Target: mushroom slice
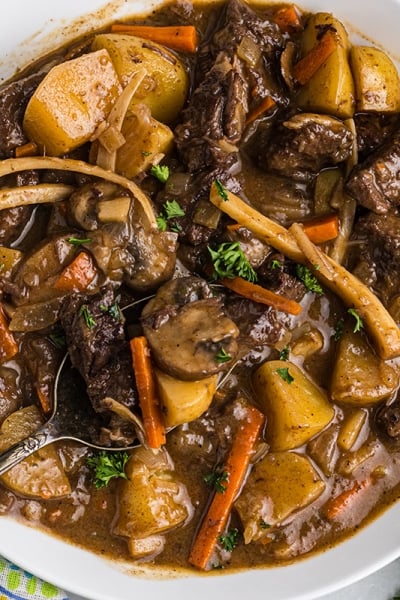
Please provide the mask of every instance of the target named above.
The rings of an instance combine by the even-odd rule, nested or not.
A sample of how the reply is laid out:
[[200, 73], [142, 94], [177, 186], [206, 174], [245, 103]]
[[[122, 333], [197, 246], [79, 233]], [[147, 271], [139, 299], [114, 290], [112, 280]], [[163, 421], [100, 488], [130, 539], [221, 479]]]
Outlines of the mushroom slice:
[[239, 331], [235, 323], [225, 315], [222, 298], [214, 296], [212, 291], [204, 280], [194, 277], [184, 277], [175, 279], [162, 286], [157, 294], [145, 307], [142, 314], [142, 326], [156, 364], [166, 373], [181, 380], [192, 381], [208, 377], [229, 367], [233, 363], [238, 351], [237, 340]]

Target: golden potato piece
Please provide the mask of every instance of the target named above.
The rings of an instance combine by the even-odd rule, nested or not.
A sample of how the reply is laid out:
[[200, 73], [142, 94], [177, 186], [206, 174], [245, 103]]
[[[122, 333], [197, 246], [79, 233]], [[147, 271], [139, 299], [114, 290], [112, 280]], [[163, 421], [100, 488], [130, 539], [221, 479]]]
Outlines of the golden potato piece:
[[342, 24], [329, 13], [321, 12], [311, 15], [304, 30], [301, 49], [302, 56], [306, 55], [318, 42], [321, 31], [329, 29], [329, 33], [333, 35], [336, 46], [334, 51], [314, 74], [309, 81], [301, 87], [297, 97], [297, 104], [305, 111], [311, 111], [325, 113], [341, 118], [350, 118], [354, 113], [354, 83], [348, 59], [349, 43], [347, 33]]
[[387, 54], [378, 48], [367, 46], [353, 46], [350, 53], [350, 62], [354, 78], [356, 94], [356, 111], [369, 111], [393, 113], [400, 111], [400, 78], [396, 67]]
[[183, 65], [177, 56], [159, 44], [133, 36], [122, 34], [99, 34], [95, 38], [92, 46], [93, 50], [106, 49], [109, 53], [123, 86], [129, 82], [133, 73], [139, 67], [145, 68], [147, 74], [131, 102], [131, 106], [140, 103], [144, 103], [150, 108], [152, 116], [157, 120], [168, 124], [176, 118], [184, 104], [188, 92], [189, 84], [188, 76]]
[[[22, 461], [0, 477], [2, 483], [12, 490], [21, 495], [34, 498], [48, 499], [66, 496], [71, 493], [70, 483], [65, 473], [60, 459], [53, 445], [48, 445]], [[42, 418], [38, 408], [32, 404], [15, 412], [5, 419], [0, 429], [0, 452], [3, 452], [19, 441], [35, 432], [42, 423]]]
[[288, 361], [275, 360], [266, 362], [257, 369], [254, 376], [254, 385], [257, 396], [257, 400], [267, 417], [268, 426], [266, 430], [266, 440], [270, 445], [273, 451], [289, 450], [302, 445], [327, 426], [334, 416], [334, 409], [324, 394], [302, 370], [294, 364]]
[[244, 538], [246, 544], [268, 535], [268, 529], [282, 521], [298, 510], [310, 504], [319, 497], [325, 488], [325, 484], [321, 479], [307, 457], [293, 452], [278, 452], [268, 454], [259, 462], [255, 464], [241, 494], [235, 503], [235, 507], [238, 512], [244, 527]]
[[86, 142], [91, 138], [99, 124], [104, 121], [121, 90], [120, 82], [109, 55], [106, 50], [102, 49], [65, 62], [52, 68], [35, 91], [26, 108], [23, 123], [24, 130], [29, 139], [37, 144], [47, 155], [58, 156], [69, 152]]
[[340, 340], [331, 383], [331, 397], [335, 401], [353, 405], [368, 405], [377, 403], [389, 397], [397, 387], [399, 382], [398, 370], [377, 356], [364, 335], [349, 330], [344, 332]]
[[155, 367], [154, 374], [156, 379], [159, 397], [162, 404], [165, 424], [167, 427], [171, 427], [195, 420], [199, 417], [207, 410], [211, 403], [216, 389], [218, 375], [214, 375], [204, 379], [196, 381], [183, 381], [172, 377]]

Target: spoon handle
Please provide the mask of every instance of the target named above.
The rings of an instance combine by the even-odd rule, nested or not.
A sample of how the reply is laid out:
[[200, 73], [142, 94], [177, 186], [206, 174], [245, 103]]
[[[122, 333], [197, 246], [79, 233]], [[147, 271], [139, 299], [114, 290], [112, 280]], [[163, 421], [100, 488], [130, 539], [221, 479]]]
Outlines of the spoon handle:
[[14, 466], [40, 449], [59, 438], [50, 423], [48, 423], [30, 436], [23, 439], [4, 452], [0, 454], [0, 476]]

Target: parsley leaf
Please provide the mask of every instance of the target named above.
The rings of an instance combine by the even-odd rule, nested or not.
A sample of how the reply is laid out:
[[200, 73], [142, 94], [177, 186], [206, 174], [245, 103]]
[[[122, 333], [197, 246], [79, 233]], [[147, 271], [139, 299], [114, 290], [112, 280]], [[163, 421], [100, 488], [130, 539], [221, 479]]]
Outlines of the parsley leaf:
[[219, 493], [224, 493], [226, 490], [226, 486], [223, 484], [229, 482], [229, 475], [227, 471], [220, 472], [214, 471], [205, 475], [203, 478], [204, 482], [209, 486], [215, 489], [215, 491]]
[[[157, 226], [160, 231], [166, 231], [168, 225], [168, 221], [185, 215], [185, 211], [184, 211], [176, 200], [166, 201], [163, 206], [163, 210], [157, 218]], [[171, 226], [171, 230], [175, 231], [179, 231], [181, 228], [176, 222]]]
[[219, 195], [224, 201], [228, 201], [228, 197], [227, 190], [219, 179], [216, 179], [215, 181], [215, 185], [217, 189]]
[[287, 368], [277, 368], [276, 371], [284, 381], [290, 384], [294, 381], [294, 377], [289, 373], [289, 369]]
[[257, 275], [247, 259], [241, 247], [239, 242], [224, 242], [215, 250], [208, 248], [213, 264], [214, 269], [213, 276], [215, 279], [222, 278], [234, 278], [235, 276], [239, 276], [251, 282], [255, 282], [257, 279]]
[[335, 325], [334, 331], [334, 335], [333, 336], [335, 341], [338, 341], [341, 337], [343, 333], [344, 322], [344, 318], [340, 318]]
[[165, 183], [168, 179], [170, 174], [168, 165], [153, 165], [150, 170], [150, 173], [162, 183]]
[[271, 268], [274, 269], [280, 269], [282, 268], [282, 264], [279, 260], [275, 259], [273, 259], [271, 263]]
[[230, 361], [232, 358], [232, 356], [228, 354], [224, 348], [221, 348], [217, 355], [215, 357], [215, 361], [218, 363], [224, 363]]
[[287, 346], [280, 351], [279, 356], [279, 360], [285, 361], [288, 359], [289, 355], [289, 347]]
[[355, 320], [355, 324], [353, 330], [354, 333], [358, 332], [365, 327], [362, 320], [355, 308], [349, 308], [347, 312], [352, 316], [353, 316]]
[[101, 451], [100, 452], [87, 459], [87, 463], [94, 471], [94, 484], [96, 488], [99, 488], [107, 486], [112, 478], [120, 477], [126, 479], [125, 467], [129, 457], [128, 452], [120, 451], [113, 452]]
[[103, 305], [100, 306], [100, 308], [103, 312], [107, 312], [113, 318], [118, 322], [121, 318], [121, 314], [119, 306], [117, 302], [114, 302], [113, 304], [109, 306]]
[[225, 550], [231, 553], [237, 545], [239, 540], [239, 532], [237, 528], [230, 530], [225, 534], [223, 534], [218, 537], [218, 541]]
[[86, 325], [89, 329], [93, 328], [96, 324], [95, 320], [92, 316], [87, 306], [83, 304], [80, 308], [78, 314], [83, 317]]
[[296, 273], [297, 277], [301, 280], [309, 292], [310, 291], [319, 294], [323, 294], [323, 290], [316, 278], [313, 274], [309, 268], [301, 264], [296, 264]]
[[67, 238], [67, 242], [73, 245], [78, 246], [84, 244], [88, 244], [92, 242], [91, 238], [77, 238], [72, 236], [72, 237]]

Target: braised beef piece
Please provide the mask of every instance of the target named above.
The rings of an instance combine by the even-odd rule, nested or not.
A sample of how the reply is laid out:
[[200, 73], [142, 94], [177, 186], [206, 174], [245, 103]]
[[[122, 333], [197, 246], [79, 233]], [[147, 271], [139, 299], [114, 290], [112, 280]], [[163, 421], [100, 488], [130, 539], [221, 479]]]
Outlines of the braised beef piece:
[[335, 165], [346, 160], [352, 152], [353, 134], [341, 121], [332, 117], [310, 113], [304, 113], [295, 115], [281, 124], [275, 132], [273, 137], [260, 153], [259, 160], [260, 164], [269, 171], [300, 181], [307, 180], [311, 175], [316, 174], [324, 167]]
[[[34, 208], [33, 206], [17, 206], [17, 207], [6, 209], [0, 211], [0, 245], [8, 246], [18, 239], [26, 226], [28, 224]], [[26, 171], [7, 177], [6, 185], [11, 187], [15, 186], [34, 185], [40, 181], [37, 173], [33, 171]]]
[[[236, 161], [239, 144], [246, 126], [246, 116], [252, 108], [252, 97], [256, 96], [258, 102], [268, 95], [272, 96], [279, 102], [286, 103], [286, 99], [278, 89], [276, 73], [280, 72], [277, 56], [282, 49], [283, 41], [279, 29], [276, 25], [258, 17], [249, 7], [238, 0], [231, 0], [222, 11], [220, 21], [210, 40], [205, 42], [199, 51], [198, 67], [195, 76], [196, 85], [186, 108], [183, 112], [182, 122], [176, 127], [175, 133], [177, 146], [182, 161], [191, 173], [223, 166], [229, 169]], [[251, 45], [253, 54], [259, 53], [259, 58], [253, 65], [250, 57], [242, 58], [246, 51], [240, 52], [246, 41]]]
[[379, 429], [384, 432], [384, 434], [394, 441], [400, 441], [400, 399], [397, 398], [392, 404], [385, 406], [378, 410], [376, 417], [376, 422]]
[[361, 165], [354, 168], [346, 184], [346, 189], [355, 199], [359, 204], [369, 209], [378, 214], [383, 214], [400, 205], [400, 131], [398, 128], [383, 146], [370, 155]]
[[137, 406], [137, 395], [131, 363], [131, 357], [128, 343], [125, 336], [124, 325], [124, 320], [116, 302], [112, 289], [106, 289], [98, 294], [86, 297], [81, 294], [75, 294], [66, 298], [60, 314], [61, 324], [65, 332], [68, 350], [72, 365], [80, 372], [87, 386], [87, 393], [95, 411], [102, 414], [111, 439], [121, 436], [121, 422], [109, 409], [105, 399], [111, 398], [131, 410]]
[[385, 142], [393, 132], [396, 127], [399, 123], [399, 115], [394, 115], [367, 113], [359, 113], [354, 116], [354, 121], [357, 138], [357, 148], [359, 156], [363, 160]]

